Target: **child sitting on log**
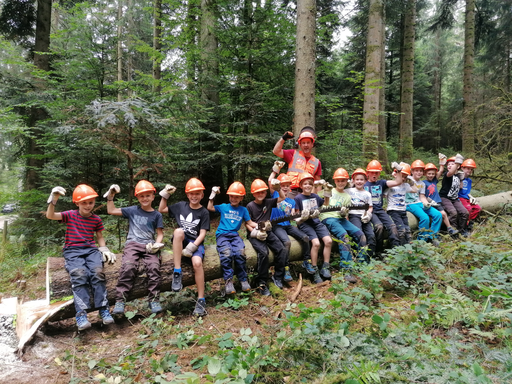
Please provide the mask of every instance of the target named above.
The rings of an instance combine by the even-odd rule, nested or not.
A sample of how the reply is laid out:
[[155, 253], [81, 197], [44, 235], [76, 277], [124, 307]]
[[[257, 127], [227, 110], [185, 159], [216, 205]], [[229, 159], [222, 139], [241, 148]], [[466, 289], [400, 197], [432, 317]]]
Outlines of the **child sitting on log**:
[[467, 229], [470, 233], [472, 230], [474, 221], [481, 211], [481, 207], [477, 203], [476, 199], [470, 194], [472, 186], [472, 181], [469, 177], [472, 175], [473, 171], [477, 167], [475, 161], [472, 159], [467, 159], [462, 163], [461, 168], [465, 176], [462, 182], [462, 185], [459, 191], [459, 200], [467, 210], [469, 214]]
[[113, 184], [104, 195], [107, 200], [107, 212], [112, 215], [125, 217], [129, 222], [128, 233], [123, 252], [122, 263], [116, 288], [116, 301], [113, 313], [121, 316], [125, 310], [126, 297], [133, 287], [134, 282], [137, 272], [139, 261], [143, 259], [148, 277], [148, 304], [152, 313], [158, 313], [163, 311], [159, 301], [161, 276], [160, 271], [160, 259], [159, 252], [163, 245], [163, 219], [161, 214], [152, 208], [152, 203], [155, 197], [156, 188], [148, 181], [142, 180], [137, 183], [134, 193], [140, 205], [121, 208], [115, 208], [114, 198], [120, 191], [119, 185]]
[[230, 203], [226, 204], [214, 205], [214, 198], [220, 191], [220, 187], [213, 187], [209, 199], [207, 209], [211, 212], [219, 212], [221, 216], [219, 224], [216, 233], [216, 242], [225, 284], [225, 293], [229, 295], [236, 293], [233, 281], [235, 272], [240, 283], [242, 291], [246, 292], [251, 291], [246, 268], [245, 244], [238, 233], [243, 222], [252, 227], [257, 226], [250, 218], [247, 208], [240, 205], [246, 193], [243, 183], [235, 182], [229, 186], [227, 193]]
[[[88, 185], [82, 184], [75, 188], [72, 199], [79, 209], [60, 212], [55, 212], [55, 206], [60, 196], [65, 196], [65, 189], [61, 187], [54, 187], [47, 201], [48, 205], [46, 217], [51, 220], [58, 220], [66, 224], [65, 242], [63, 253], [65, 261], [65, 267], [70, 277], [76, 311], [76, 319], [78, 330], [84, 330], [90, 328], [92, 324], [88, 321], [86, 312], [90, 307], [90, 289], [93, 294], [94, 308], [99, 309], [99, 315], [102, 319], [103, 324], [112, 324], [114, 320], [109, 312], [105, 274], [103, 270], [103, 262], [115, 263], [116, 257], [106, 246], [102, 233], [104, 229], [101, 218], [93, 213], [96, 198], [98, 194]], [[95, 233], [99, 248], [97, 248], [94, 239]]]
[[168, 206], [167, 201], [174, 192], [176, 188], [169, 184], [159, 193], [162, 198], [159, 207], [159, 212], [164, 213], [168, 213], [170, 217], [175, 219], [179, 227], [174, 230], [172, 241], [173, 245], [174, 273], [173, 271], [172, 290], [177, 293], [183, 288], [182, 279], [181, 258], [184, 256], [191, 259], [196, 284], [198, 292], [198, 297], [193, 314], [197, 316], [204, 316], [208, 313], [206, 312], [205, 291], [205, 281], [203, 265], [205, 250], [203, 243], [207, 232], [210, 228], [210, 223], [209, 212], [200, 203], [203, 197], [205, 188], [202, 182], [196, 178], [192, 178], [186, 183], [185, 190], [188, 201], [182, 201]]

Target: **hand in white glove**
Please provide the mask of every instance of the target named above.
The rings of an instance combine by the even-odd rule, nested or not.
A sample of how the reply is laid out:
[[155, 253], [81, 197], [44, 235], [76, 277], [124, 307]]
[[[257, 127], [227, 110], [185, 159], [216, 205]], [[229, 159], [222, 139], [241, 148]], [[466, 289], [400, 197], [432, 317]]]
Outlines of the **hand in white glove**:
[[406, 181], [410, 186], [414, 186], [416, 183], [415, 179], [411, 176], [407, 176], [407, 180]]
[[160, 196], [167, 200], [169, 199], [172, 194], [176, 191], [176, 187], [173, 186], [169, 184], [167, 184], [164, 189], [162, 189], [159, 193]]
[[461, 170], [459, 170], [456, 175], [460, 180], [460, 181], [464, 180], [465, 176], [465, 173]]
[[424, 209], [430, 209], [428, 208], [432, 207], [432, 203], [427, 201], [426, 204], [424, 201], [423, 206]]
[[66, 192], [66, 190], [62, 187], [58, 186], [53, 188], [49, 197], [47, 200], [48, 205], [50, 203], [54, 204], [55, 206], [60, 196], [64, 196]]
[[275, 161], [273, 167], [272, 166], [272, 171], [277, 174], [279, 174], [281, 170], [285, 164], [285, 162], [281, 161]]
[[216, 195], [220, 193], [220, 187], [218, 186], [214, 186], [213, 188], [212, 186], [212, 190], [211, 193], [209, 197], [209, 200], [214, 200], [216, 196]]
[[469, 199], [471, 205], [476, 205], [477, 203], [477, 202], [476, 198], [471, 195], [468, 195]]
[[349, 179], [347, 183], [347, 186], [345, 187], [350, 188], [354, 188], [354, 183], [352, 179]]
[[257, 229], [259, 228], [255, 228], [251, 231], [250, 236], [250, 237], [255, 238], [261, 241], [265, 241], [267, 237], [267, 232], [262, 230]]
[[108, 247], [104, 246], [100, 247], [97, 249], [102, 253], [103, 261], [104, 262], [111, 263], [111, 264], [115, 263], [116, 259], [116, 255], [110, 251]]
[[464, 157], [462, 155], [458, 154], [456, 154], [454, 163], [457, 164], [461, 165], [464, 161]]
[[150, 243], [146, 244], [146, 248], [147, 252], [152, 254], [157, 253], [160, 249], [164, 247], [164, 244], [162, 243], [156, 242], [154, 243]]
[[349, 208], [347, 207], [342, 206], [340, 209], [339, 214], [341, 218], [346, 218], [349, 212]]
[[295, 220], [297, 225], [298, 225], [308, 220], [310, 216], [310, 210], [308, 209], [303, 209], [301, 213], [301, 217]]
[[427, 200], [430, 204], [430, 206], [434, 207], [438, 207], [439, 205], [439, 204], [430, 198], [427, 198]]
[[189, 257], [190, 259], [193, 255], [195, 251], [196, 252], [198, 248], [193, 242], [189, 242], [185, 248], [183, 249], [182, 250], [182, 256]]
[[108, 199], [109, 197], [112, 198], [117, 194], [120, 193], [120, 187], [116, 184], [112, 184], [109, 189], [103, 196], [103, 197]]
[[272, 179], [271, 184], [272, 189], [279, 192], [281, 188], [281, 184], [280, 180], [276, 179]]
[[272, 230], [272, 225], [270, 221], [268, 220], [264, 222], [263, 229], [264, 231], [268, 231]]
[[403, 168], [401, 165], [396, 162], [392, 162], [391, 164], [391, 168], [397, 170], [399, 172], [401, 172]]
[[334, 187], [330, 183], [326, 183], [323, 185], [324, 197], [332, 197], [332, 190]]
[[439, 165], [444, 165], [442, 166], [446, 165], [447, 160], [447, 156], [441, 153], [438, 154], [439, 161]]
[[320, 210], [318, 209], [314, 209], [311, 213], [309, 217], [313, 219], [318, 218], [320, 214]]
[[361, 221], [364, 223], [368, 223], [370, 222], [372, 217], [372, 213], [367, 211], [365, 211], [365, 212], [361, 217]]

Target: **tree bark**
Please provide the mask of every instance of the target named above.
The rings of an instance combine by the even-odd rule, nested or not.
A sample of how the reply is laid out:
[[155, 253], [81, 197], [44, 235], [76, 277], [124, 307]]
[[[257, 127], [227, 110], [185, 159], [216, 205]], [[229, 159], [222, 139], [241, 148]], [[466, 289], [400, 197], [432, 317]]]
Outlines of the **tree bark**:
[[295, 83], [294, 106], [294, 126], [293, 131], [296, 137], [298, 137], [302, 128], [306, 126], [315, 127], [315, 92], [316, 48], [316, 0], [297, 0], [297, 24], [296, 47]]
[[474, 62], [475, 28], [475, 0], [466, 0], [465, 21], [464, 63], [463, 90], [463, 111], [462, 134], [462, 150], [468, 157], [475, 153], [475, 139], [473, 101], [473, 80]]
[[161, 91], [161, 86], [160, 82], [161, 76], [161, 52], [162, 46], [161, 42], [162, 24], [161, 14], [162, 10], [162, 0], [154, 0], [153, 25], [153, 47], [154, 51], [153, 56], [153, 92], [159, 94]]
[[386, 49], [385, 51], [386, 43], [385, 20], [385, 8], [384, 6], [382, 11], [381, 36], [381, 83], [379, 103], [381, 113], [379, 115], [379, 136], [378, 159], [384, 164], [388, 164], [387, 144], [386, 116], [383, 112], [387, 111], [386, 110], [386, 91]]
[[[117, 39], [118, 37], [117, 46], [117, 81], [121, 83], [123, 79], [122, 74], [122, 59], [123, 55], [122, 44], [122, 33], [123, 29], [122, 24], [123, 13], [122, 4], [122, 0], [118, 0], [117, 29]], [[122, 101], [122, 93], [120, 87], [118, 90], [118, 101]]]

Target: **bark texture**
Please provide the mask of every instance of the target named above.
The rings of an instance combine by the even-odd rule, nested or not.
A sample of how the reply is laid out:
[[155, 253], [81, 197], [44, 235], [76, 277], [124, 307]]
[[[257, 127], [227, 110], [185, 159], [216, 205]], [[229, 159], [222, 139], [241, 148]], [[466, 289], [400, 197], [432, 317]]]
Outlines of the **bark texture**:
[[466, 0], [465, 21], [464, 63], [463, 88], [463, 97], [464, 101], [463, 110], [462, 135], [462, 150], [465, 154], [470, 155], [474, 153], [475, 149], [474, 111], [473, 110], [473, 81], [475, 40], [475, 0]]

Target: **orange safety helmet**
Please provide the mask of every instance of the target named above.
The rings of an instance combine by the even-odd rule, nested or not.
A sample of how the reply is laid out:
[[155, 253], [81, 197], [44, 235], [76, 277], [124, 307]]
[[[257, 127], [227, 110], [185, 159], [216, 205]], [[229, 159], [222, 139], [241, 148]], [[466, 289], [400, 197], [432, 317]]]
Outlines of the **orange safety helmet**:
[[236, 181], [230, 185], [227, 191], [228, 196], [229, 195], [238, 196], [245, 196], [246, 193], [244, 185], [240, 182]]
[[425, 166], [425, 172], [431, 170], [435, 170], [437, 173], [438, 169], [433, 163], [427, 163]]
[[291, 179], [287, 174], [283, 173], [281, 174], [279, 174], [277, 178], [280, 182], [282, 184], [286, 183], [290, 183], [290, 185], [292, 181]]
[[349, 175], [347, 171], [343, 168], [338, 168], [334, 173], [333, 178], [334, 180], [339, 179], [349, 179]]
[[382, 167], [381, 163], [377, 160], [373, 160], [369, 162], [366, 169], [367, 172], [380, 172], [382, 171]]
[[267, 185], [263, 180], [259, 179], [256, 179], [252, 182], [251, 187], [251, 193], [255, 193], [268, 190], [269, 189]]
[[355, 176], [359, 174], [360, 175], [364, 175], [366, 179], [367, 176], [366, 171], [364, 169], [360, 168], [359, 168], [355, 170], [352, 175], [352, 180], [354, 177]]
[[205, 190], [205, 188], [203, 184], [199, 179], [195, 178], [191, 178], [186, 184], [185, 188], [185, 192], [188, 193], [190, 192], [201, 191]]
[[411, 168], [409, 164], [402, 162], [399, 164], [402, 166], [402, 170], [401, 173], [403, 173], [409, 176], [411, 176]]
[[299, 186], [301, 185], [303, 181], [307, 179], [311, 179], [314, 180], [314, 178], [311, 174], [307, 172], [302, 172], [304, 173], [299, 174]]
[[94, 190], [93, 188], [85, 184], [79, 184], [75, 189], [73, 193], [72, 198], [73, 203], [78, 203], [85, 200], [98, 197], [98, 195]]
[[420, 168], [421, 169], [425, 169], [425, 165], [423, 161], [418, 159], [419, 160], [415, 160], [411, 165], [411, 169], [416, 169]]
[[455, 160], [455, 156], [453, 156], [447, 159], [447, 163], [450, 162], [454, 162]]
[[154, 186], [149, 181], [145, 180], [140, 180], [136, 185], [134, 194], [136, 197], [140, 194], [145, 192], [149, 192], [151, 191], [155, 193], [156, 193], [156, 190]]
[[313, 133], [309, 131], [304, 131], [299, 135], [298, 142], [300, 145], [301, 140], [308, 138], [312, 140], [312, 143], [315, 143], [315, 137]]
[[462, 163], [461, 167], [465, 167], [475, 169], [477, 168], [475, 161], [472, 159], [467, 159]]

